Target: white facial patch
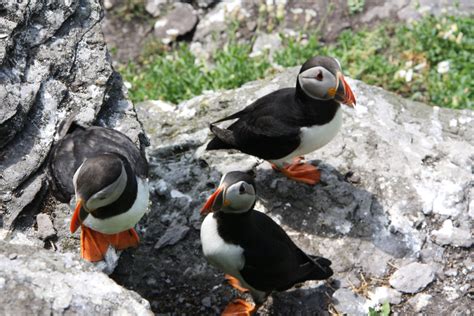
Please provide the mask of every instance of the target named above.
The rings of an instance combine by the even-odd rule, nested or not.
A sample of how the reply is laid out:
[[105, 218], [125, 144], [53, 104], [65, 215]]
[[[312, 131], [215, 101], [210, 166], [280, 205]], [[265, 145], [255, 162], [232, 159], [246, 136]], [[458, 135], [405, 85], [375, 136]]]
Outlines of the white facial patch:
[[330, 72], [326, 68], [319, 66], [317, 66], [304, 71], [298, 75], [298, 80], [301, 87], [306, 94], [311, 97], [315, 99], [322, 100], [328, 100], [334, 97], [327, 93], [331, 89], [335, 90], [337, 87], [337, 78]]
[[[248, 211], [254, 203], [256, 198], [255, 195], [255, 191], [252, 185], [249, 184], [244, 181], [241, 181], [234, 184], [227, 188], [225, 192], [224, 201], [224, 206], [222, 209], [223, 212], [242, 213]], [[230, 203], [227, 205], [225, 204]]]
[[123, 192], [126, 186], [127, 182], [127, 175], [124, 167], [122, 164], [122, 170], [120, 176], [111, 184], [104, 188], [100, 191], [91, 196], [86, 203], [86, 208], [90, 210], [94, 210], [107, 205], [111, 204], [117, 200]]

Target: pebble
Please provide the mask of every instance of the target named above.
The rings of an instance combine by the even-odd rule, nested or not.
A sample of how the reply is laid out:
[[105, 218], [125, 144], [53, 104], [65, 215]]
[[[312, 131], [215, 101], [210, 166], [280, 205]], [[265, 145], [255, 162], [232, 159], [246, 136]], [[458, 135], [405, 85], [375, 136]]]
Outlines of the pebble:
[[415, 312], [419, 312], [423, 310], [425, 307], [429, 305], [432, 299], [432, 296], [428, 294], [423, 293], [419, 293], [413, 297], [408, 300], [408, 303], [412, 306], [415, 311]]
[[175, 244], [185, 237], [188, 232], [190, 229], [189, 227], [181, 224], [171, 224], [155, 245], [154, 248], [157, 249], [167, 246], [171, 246]]
[[37, 226], [37, 233], [39, 238], [43, 240], [46, 240], [55, 236], [56, 234], [53, 224], [49, 216], [50, 215], [44, 214], [46, 213], [41, 213], [36, 216]]
[[201, 300], [202, 305], [204, 305], [206, 307], [211, 307], [211, 299], [210, 297], [206, 297]]
[[415, 262], [407, 265], [401, 268], [394, 273], [390, 278], [389, 282], [392, 287], [401, 292], [406, 293], [418, 293], [434, 280], [435, 276], [434, 272], [430, 265]]
[[345, 288], [341, 288], [334, 292], [333, 299], [335, 300], [334, 305], [337, 311], [344, 314], [357, 316], [360, 315], [367, 315], [366, 306], [366, 299], [354, 293], [350, 290]]

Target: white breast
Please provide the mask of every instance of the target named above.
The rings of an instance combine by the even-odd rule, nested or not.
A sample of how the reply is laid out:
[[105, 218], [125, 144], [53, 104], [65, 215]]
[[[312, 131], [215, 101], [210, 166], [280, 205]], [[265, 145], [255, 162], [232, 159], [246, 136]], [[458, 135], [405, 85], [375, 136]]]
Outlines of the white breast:
[[126, 212], [109, 218], [103, 219], [96, 218], [90, 215], [86, 219], [83, 223], [86, 226], [96, 231], [106, 234], [115, 234], [129, 229], [134, 227], [142, 217], [148, 208], [149, 200], [148, 179], [147, 181], [137, 177], [137, 190], [138, 188], [137, 196], [134, 203], [130, 209]]
[[243, 248], [237, 245], [227, 243], [219, 236], [217, 228], [217, 222], [212, 213], [210, 213], [205, 218], [201, 226], [201, 240], [203, 253], [207, 260], [225, 273], [235, 276], [240, 275], [239, 271], [243, 268], [245, 261], [243, 254]]
[[326, 124], [318, 126], [306, 127], [301, 128], [301, 133], [300, 131], [301, 142], [298, 148], [293, 152], [289, 155], [281, 159], [275, 160], [271, 162], [281, 165], [284, 162], [290, 162], [295, 157], [305, 155], [314, 151], [324, 146], [332, 140], [336, 136], [340, 129], [342, 125], [342, 111], [340, 107], [336, 113], [334, 117], [331, 121]]
[[201, 226], [201, 242], [204, 256], [209, 262], [227, 274], [231, 275], [239, 280], [241, 285], [245, 288], [250, 290], [250, 292], [256, 302], [263, 302], [266, 296], [266, 292], [259, 291], [250, 286], [243, 278], [240, 273], [244, 266], [245, 262], [245, 258], [243, 254], [244, 250], [242, 247], [233, 244], [227, 243], [219, 236], [217, 228], [217, 221], [210, 212], [204, 220]]

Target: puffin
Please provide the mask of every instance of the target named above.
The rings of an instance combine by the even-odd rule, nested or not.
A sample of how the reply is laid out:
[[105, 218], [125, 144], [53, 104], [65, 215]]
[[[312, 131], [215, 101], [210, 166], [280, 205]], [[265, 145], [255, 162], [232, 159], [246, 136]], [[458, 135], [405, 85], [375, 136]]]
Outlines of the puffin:
[[[210, 124], [210, 130], [215, 136], [207, 145], [206, 150], [230, 149], [236, 149], [244, 153], [269, 161], [274, 169], [282, 173], [293, 180], [313, 185], [320, 181], [320, 172], [315, 166], [304, 162], [304, 156], [324, 146], [334, 138], [342, 126], [342, 114], [341, 103], [353, 108], [356, 104], [356, 99], [350, 87], [343, 76], [339, 61], [333, 57], [323, 56], [316, 56], [307, 60], [302, 66], [296, 79], [296, 87], [279, 89], [260, 98], [240, 111]], [[226, 121], [238, 119], [227, 128], [220, 128], [216, 124]]]
[[[331, 261], [325, 258], [307, 254], [297, 246], [280, 226], [264, 213], [254, 210], [256, 199], [256, 189], [253, 176], [247, 173], [239, 171], [232, 171], [223, 176], [217, 189], [209, 198], [201, 210], [201, 215], [207, 215], [203, 221], [201, 227], [200, 235], [203, 253], [208, 262], [225, 273], [225, 277], [233, 287], [240, 291], [245, 292], [249, 291], [257, 306], [263, 303], [268, 295], [274, 291], [284, 291], [299, 283], [309, 280], [323, 280], [332, 276]], [[229, 304], [225, 309], [223, 314], [231, 315], [237, 313], [250, 314], [256, 310], [255, 306], [241, 299], [237, 299]]]
[[148, 179], [148, 164], [145, 156], [127, 136], [116, 130], [108, 128], [95, 126], [85, 128], [72, 123], [65, 136], [56, 143], [52, 151], [49, 168], [52, 195], [62, 203], [70, 203], [75, 197], [75, 206], [70, 225], [71, 234], [81, 227], [81, 257], [88, 261], [95, 262], [103, 260], [110, 246], [117, 250], [121, 250], [139, 245], [139, 236], [133, 228], [147, 211], [149, 202]]

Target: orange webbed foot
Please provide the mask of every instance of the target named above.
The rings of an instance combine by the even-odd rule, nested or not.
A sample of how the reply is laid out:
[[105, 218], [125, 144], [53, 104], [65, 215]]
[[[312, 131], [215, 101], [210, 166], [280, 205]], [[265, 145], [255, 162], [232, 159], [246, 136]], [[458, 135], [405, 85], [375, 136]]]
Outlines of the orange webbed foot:
[[228, 304], [225, 308], [221, 315], [224, 316], [249, 316], [256, 312], [256, 306], [244, 300], [239, 298], [240, 299], [236, 299]]
[[320, 176], [321, 178], [320, 171], [316, 167], [308, 163], [302, 163], [303, 157], [298, 157], [294, 159], [292, 164], [287, 165], [282, 168], [279, 168], [272, 164], [273, 169], [277, 170], [289, 178], [299, 182], [302, 182], [310, 185], [314, 185], [320, 182]]
[[249, 292], [249, 290], [241, 286], [239, 280], [228, 274], [225, 274], [225, 278], [231, 286], [238, 290], [239, 291], [243, 293]]
[[133, 228], [126, 231], [115, 234], [104, 234], [91, 229], [83, 225], [81, 227], [81, 257], [89, 261], [94, 262], [103, 260], [110, 244], [112, 246], [118, 250], [123, 250], [132, 247], [137, 247], [139, 244], [139, 238], [136, 232]]

